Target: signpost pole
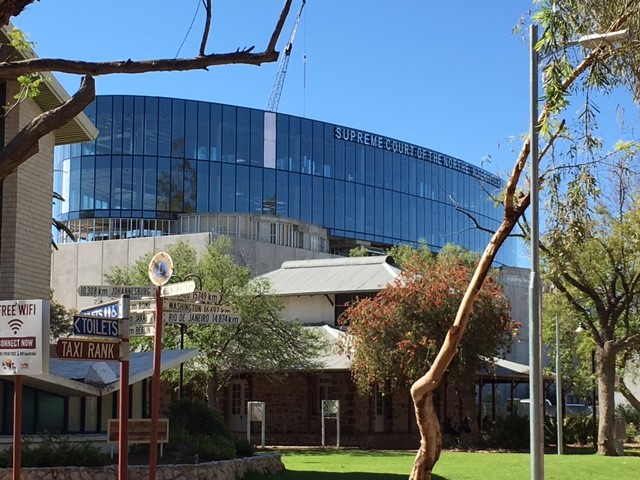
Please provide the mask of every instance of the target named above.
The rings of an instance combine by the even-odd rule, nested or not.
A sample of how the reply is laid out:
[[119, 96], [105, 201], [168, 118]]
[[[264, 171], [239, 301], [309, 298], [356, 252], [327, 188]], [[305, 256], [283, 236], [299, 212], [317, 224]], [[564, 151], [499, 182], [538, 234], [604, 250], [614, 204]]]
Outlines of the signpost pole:
[[21, 476], [21, 445], [22, 423], [22, 375], [14, 375], [14, 408], [13, 431], [13, 480], [20, 480]]
[[128, 430], [129, 406], [129, 379], [130, 375], [129, 352], [129, 325], [130, 303], [129, 295], [122, 295], [120, 301], [120, 307], [119, 332], [121, 339], [121, 354], [123, 357], [120, 362], [120, 381], [119, 404], [119, 442], [118, 465], [118, 480], [128, 480]]
[[158, 431], [160, 384], [161, 359], [163, 302], [161, 295], [162, 286], [156, 286], [156, 308], [154, 324], [155, 324], [154, 351], [153, 364], [151, 402], [151, 430], [149, 468], [149, 480], [156, 480]]

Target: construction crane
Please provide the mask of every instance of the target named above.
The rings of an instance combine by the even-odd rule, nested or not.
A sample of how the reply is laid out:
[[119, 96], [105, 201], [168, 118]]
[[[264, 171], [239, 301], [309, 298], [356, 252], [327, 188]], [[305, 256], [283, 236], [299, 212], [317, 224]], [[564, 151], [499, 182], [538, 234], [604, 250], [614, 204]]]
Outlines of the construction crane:
[[271, 92], [267, 107], [267, 111], [273, 112], [277, 111], [283, 86], [289, 61], [291, 51], [293, 46], [293, 42], [297, 29], [306, 1], [307, 0], [302, 0], [302, 4], [298, 13], [289, 39], [286, 44], [278, 65], [278, 69], [276, 79]]

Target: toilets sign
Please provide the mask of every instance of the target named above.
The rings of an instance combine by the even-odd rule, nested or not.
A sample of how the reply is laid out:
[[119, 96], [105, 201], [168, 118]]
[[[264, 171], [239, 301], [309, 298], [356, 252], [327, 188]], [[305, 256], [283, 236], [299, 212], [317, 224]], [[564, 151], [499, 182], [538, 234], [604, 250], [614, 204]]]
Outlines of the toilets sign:
[[10, 300], [8, 301], [0, 301], [0, 375], [35, 375], [47, 373], [48, 369], [49, 346], [48, 345], [50, 314], [50, 305], [48, 300]]

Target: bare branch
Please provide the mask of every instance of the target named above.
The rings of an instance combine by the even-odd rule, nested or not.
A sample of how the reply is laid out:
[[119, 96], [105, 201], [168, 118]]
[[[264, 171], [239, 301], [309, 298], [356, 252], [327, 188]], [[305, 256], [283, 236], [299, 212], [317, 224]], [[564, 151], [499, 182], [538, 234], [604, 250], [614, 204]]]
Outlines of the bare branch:
[[59, 106], [39, 115], [28, 124], [0, 150], [0, 181], [5, 179], [9, 175], [22, 163], [36, 152], [39, 139], [69, 122], [86, 108], [95, 97], [95, 82], [92, 77], [88, 76], [83, 78], [80, 88], [72, 97]]
[[[232, 52], [217, 54], [203, 55], [202, 45], [199, 56], [191, 58], [136, 60], [127, 59], [122, 61], [96, 62], [80, 61], [56, 58], [34, 58], [10, 62], [0, 62], [0, 80], [14, 79], [20, 75], [42, 72], [57, 72], [70, 74], [95, 76], [113, 74], [136, 74], [152, 72], [185, 71], [202, 69], [206, 71], [209, 67], [224, 65], [239, 64], [254, 65], [258, 66], [264, 63], [275, 62], [278, 58], [278, 53], [275, 48], [291, 6], [292, 0], [286, 0], [269, 42], [266, 51], [252, 54], [253, 46]], [[203, 43], [206, 43], [206, 37], [203, 37]], [[204, 32], [207, 37], [209, 32]]]
[[24, 9], [24, 8], [33, 3], [36, 0], [5, 0], [1, 2], [0, 13], [0, 25], [5, 25], [9, 23], [10, 18], [20, 15]]
[[284, 26], [285, 21], [288, 16], [292, 4], [292, 0], [286, 0], [277, 23], [267, 48], [267, 51], [275, 51], [276, 44]]
[[211, 0], [201, 0], [205, 5], [206, 14], [205, 25], [201, 42], [199, 55], [202, 57], [206, 55], [206, 46], [208, 39], [210, 29], [212, 14], [212, 4]]
[[481, 231], [493, 234], [494, 230], [482, 226], [478, 221], [476, 217], [475, 217], [469, 212], [465, 209], [459, 205], [456, 204], [455, 207], [456, 210], [466, 216], [471, 220], [475, 227], [477, 229]]
[[253, 46], [248, 49], [232, 53], [218, 54], [213, 54], [201, 57], [174, 59], [163, 59], [136, 61], [130, 59], [122, 61], [102, 62], [92, 62], [57, 59], [36, 58], [11, 62], [0, 63], [0, 79], [6, 80], [15, 78], [19, 75], [41, 72], [58, 72], [71, 74], [95, 76], [113, 74], [136, 74], [152, 72], [185, 71], [201, 69], [205, 70], [212, 66], [238, 64], [259, 65], [277, 60], [278, 56], [277, 52], [273, 51], [258, 53], [251, 53]]

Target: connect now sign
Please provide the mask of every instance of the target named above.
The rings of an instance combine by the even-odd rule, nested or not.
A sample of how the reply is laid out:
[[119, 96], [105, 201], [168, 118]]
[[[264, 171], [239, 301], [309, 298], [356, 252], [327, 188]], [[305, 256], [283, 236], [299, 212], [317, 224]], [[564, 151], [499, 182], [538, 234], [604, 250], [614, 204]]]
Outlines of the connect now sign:
[[0, 375], [13, 375], [17, 374], [32, 375], [47, 373], [49, 352], [48, 340], [49, 336], [50, 305], [48, 300], [10, 300], [0, 302]]

